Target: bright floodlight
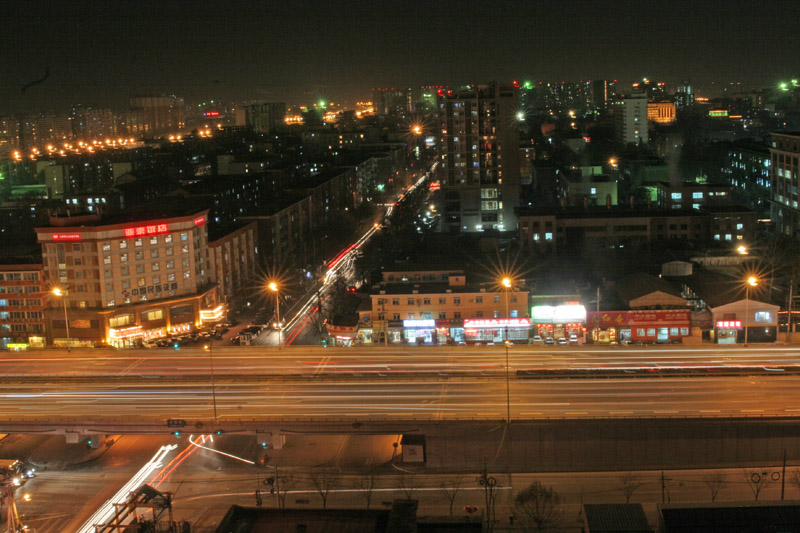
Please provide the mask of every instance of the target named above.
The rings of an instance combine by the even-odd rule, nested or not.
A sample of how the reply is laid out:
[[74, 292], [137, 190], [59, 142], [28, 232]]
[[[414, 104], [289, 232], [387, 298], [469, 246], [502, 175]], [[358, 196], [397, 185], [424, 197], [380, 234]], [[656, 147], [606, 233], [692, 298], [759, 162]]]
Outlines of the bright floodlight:
[[512, 280], [510, 278], [506, 277], [502, 279], [502, 285], [507, 288], [511, 288], [512, 284]]
[[422, 129], [420, 125], [414, 125], [412, 128], [412, 132], [417, 135], [420, 135], [422, 131]]
[[748, 254], [748, 250], [746, 246], [742, 245], [741, 245], [737, 248], [737, 252], [742, 255], [746, 255]]
[[758, 279], [755, 277], [754, 276], [750, 276], [747, 280], [747, 282], [749, 285], [754, 287], [758, 285]]
[[52, 294], [56, 296], [63, 296], [64, 293], [63, 290], [57, 287], [52, 289]]
[[516, 116], [517, 120], [522, 121], [525, 119], [525, 112], [523, 111], [518, 111], [516, 114]]
[[276, 292], [278, 291], [278, 286], [276, 282], [270, 282], [268, 285], [269, 290]]

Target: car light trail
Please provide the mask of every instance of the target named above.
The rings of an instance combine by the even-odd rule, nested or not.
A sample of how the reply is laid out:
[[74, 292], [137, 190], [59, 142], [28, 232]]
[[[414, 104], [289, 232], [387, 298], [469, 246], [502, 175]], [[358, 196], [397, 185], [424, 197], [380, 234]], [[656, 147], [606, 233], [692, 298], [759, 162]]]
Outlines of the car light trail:
[[229, 457], [234, 459], [251, 465], [255, 464], [254, 462], [234, 455], [207, 447], [199, 444], [193, 439], [194, 435], [189, 436], [189, 442], [197, 448], [207, 450], [223, 456]]
[[96, 533], [96, 524], [105, 524], [114, 514], [116, 504], [122, 504], [126, 502], [130, 493], [138, 488], [143, 484], [153, 471], [161, 467], [164, 459], [169, 453], [177, 448], [177, 445], [166, 445], [161, 447], [155, 455], [110, 499], [105, 502], [83, 525], [78, 531], [80, 533]]

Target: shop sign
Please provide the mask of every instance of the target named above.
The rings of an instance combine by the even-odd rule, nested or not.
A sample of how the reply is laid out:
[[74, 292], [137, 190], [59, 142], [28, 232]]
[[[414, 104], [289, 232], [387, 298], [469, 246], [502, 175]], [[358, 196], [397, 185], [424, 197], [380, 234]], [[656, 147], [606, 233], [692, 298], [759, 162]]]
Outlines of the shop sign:
[[665, 326], [680, 326], [687, 327], [690, 323], [690, 310], [638, 310], [636, 311], [610, 311], [592, 312], [588, 313], [588, 317], [587, 324], [595, 327], [613, 327], [658, 325]]
[[124, 237], [129, 238], [151, 235], [165, 234], [169, 232], [167, 224], [154, 224], [152, 225], [124, 228]]
[[355, 326], [351, 327], [347, 326], [337, 326], [329, 324], [326, 324], [326, 328], [329, 336], [334, 337], [338, 339], [354, 339], [357, 333], [357, 329]]
[[579, 304], [567, 304], [556, 306], [535, 306], [531, 308], [531, 313], [534, 323], [557, 323], [580, 322], [585, 322], [586, 318], [586, 310], [584, 306]]
[[725, 321], [716, 321], [716, 329], [727, 329], [738, 328], [742, 327], [742, 322], [739, 320], [729, 320]]
[[527, 318], [509, 318], [507, 319], [470, 319], [464, 320], [464, 328], [509, 328], [530, 327], [530, 320]]
[[78, 329], [86, 329], [91, 328], [91, 321], [89, 320], [74, 320], [70, 321], [70, 327], [72, 327]]
[[435, 319], [409, 319], [407, 320], [403, 320], [403, 328], [434, 328], [436, 324]]
[[54, 241], [78, 241], [82, 240], [82, 236], [79, 234], [52, 234], [51, 237]]

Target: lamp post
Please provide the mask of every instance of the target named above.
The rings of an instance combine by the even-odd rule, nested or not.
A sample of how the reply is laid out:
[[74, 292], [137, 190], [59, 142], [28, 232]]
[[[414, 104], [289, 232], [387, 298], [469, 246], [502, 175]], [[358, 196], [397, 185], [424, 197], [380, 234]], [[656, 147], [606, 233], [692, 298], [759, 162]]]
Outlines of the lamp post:
[[213, 407], [214, 421], [216, 425], [217, 419], [217, 411], [215, 389], [215, 382], [213, 360], [213, 354], [212, 350], [213, 340], [210, 340], [208, 344], [204, 346], [204, 349], [209, 352], [209, 357], [211, 376], [212, 401]]
[[509, 352], [509, 346], [510, 344], [508, 327], [509, 313], [509, 298], [508, 293], [512, 286], [512, 281], [509, 277], [504, 277], [501, 282], [505, 290], [506, 316], [505, 339], [504, 343], [505, 345], [505, 367], [506, 381], [507, 403], [507, 424], [510, 424], [510, 385]]
[[51, 292], [53, 295], [62, 299], [64, 310], [64, 315], [66, 331], [66, 336], [67, 340], [66, 342], [67, 350], [70, 351], [70, 343], [69, 325], [67, 313], [67, 304], [66, 300], [67, 290], [56, 287], [51, 290]]
[[276, 282], [272, 281], [268, 285], [269, 290], [275, 293], [276, 311], [276, 327], [278, 334], [278, 348], [281, 349], [282, 340], [281, 337], [281, 331], [282, 329], [280, 319], [279, 294], [279, 288]]
[[758, 284], [758, 280], [755, 276], [751, 276], [747, 278], [745, 283], [746, 295], [745, 303], [744, 332], [745, 333], [744, 340], [744, 346], [747, 347], [748, 341], [748, 334], [749, 312], [749, 292], [751, 287], [756, 287]]

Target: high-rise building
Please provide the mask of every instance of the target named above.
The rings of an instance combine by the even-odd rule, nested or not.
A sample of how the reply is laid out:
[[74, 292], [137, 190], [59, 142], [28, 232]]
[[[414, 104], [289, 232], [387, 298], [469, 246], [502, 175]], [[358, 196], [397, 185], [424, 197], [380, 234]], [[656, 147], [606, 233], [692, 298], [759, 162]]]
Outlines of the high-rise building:
[[695, 103], [695, 97], [692, 86], [689, 82], [683, 82], [677, 87], [675, 95], [675, 102], [678, 110], [681, 111], [685, 110]]
[[286, 104], [283, 102], [275, 102], [273, 103], [264, 103], [246, 106], [245, 109], [245, 122], [247, 127], [255, 133], [262, 134], [269, 134], [284, 127], [284, 120], [286, 116]]
[[73, 106], [71, 114], [72, 127], [75, 138], [86, 140], [103, 139], [117, 136], [117, 120], [114, 114], [110, 109], [104, 108], [97, 108], [89, 106]]
[[772, 132], [770, 149], [771, 157], [771, 217], [775, 224], [776, 231], [783, 234], [796, 237], [800, 236], [800, 210], [798, 206], [798, 188], [800, 184], [798, 177], [798, 168], [800, 168], [800, 132]]
[[517, 94], [514, 85], [491, 84], [471, 86], [470, 90], [441, 92], [438, 99], [438, 132], [440, 136], [439, 149], [442, 163], [440, 168], [441, 192], [444, 204], [439, 230], [448, 232], [496, 230], [505, 231], [516, 230], [517, 224], [515, 209], [519, 204], [520, 186], [519, 134]]
[[163, 95], [159, 96], [143, 96], [132, 98], [130, 102], [130, 113], [128, 118], [127, 127], [129, 133], [151, 136], [179, 132], [185, 128], [185, 111], [183, 98], [172, 95]]
[[645, 144], [649, 141], [648, 130], [648, 102], [647, 97], [644, 93], [638, 92], [634, 93], [619, 100], [615, 104], [614, 114], [615, 116], [615, 134], [618, 142], [625, 144]]
[[633, 83], [632, 88], [634, 92], [643, 92], [650, 101], [662, 100], [666, 95], [666, 84], [663, 82], [655, 82], [643, 77], [642, 81]]
[[372, 101], [374, 105], [376, 114], [381, 116], [393, 113], [400, 113], [414, 111], [414, 98], [412, 88], [372, 88]]
[[592, 102], [595, 108], [603, 110], [608, 109], [614, 100], [616, 93], [616, 80], [594, 80], [591, 82]]

